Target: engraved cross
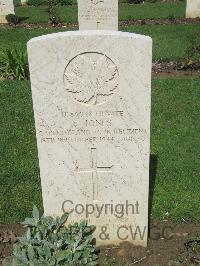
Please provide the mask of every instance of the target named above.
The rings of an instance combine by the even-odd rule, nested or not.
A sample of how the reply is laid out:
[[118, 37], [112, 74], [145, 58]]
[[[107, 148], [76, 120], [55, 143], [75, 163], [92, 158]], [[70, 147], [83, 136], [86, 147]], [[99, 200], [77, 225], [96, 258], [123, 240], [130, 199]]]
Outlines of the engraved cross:
[[97, 29], [98, 29], [100, 22], [97, 22]]
[[92, 174], [92, 178], [93, 194], [93, 200], [97, 199], [98, 197], [98, 174], [101, 173], [112, 173], [112, 171], [113, 165], [109, 166], [98, 166], [97, 159], [97, 149], [95, 148], [91, 148], [91, 168], [79, 168], [77, 165], [76, 169], [77, 173], [90, 173]]

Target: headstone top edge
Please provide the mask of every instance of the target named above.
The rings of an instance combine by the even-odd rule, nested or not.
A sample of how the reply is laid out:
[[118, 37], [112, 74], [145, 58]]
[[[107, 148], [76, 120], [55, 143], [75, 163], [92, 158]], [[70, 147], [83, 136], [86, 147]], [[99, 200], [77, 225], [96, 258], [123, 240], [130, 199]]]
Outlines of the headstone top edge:
[[28, 47], [32, 44], [39, 41], [50, 40], [59, 37], [72, 37], [76, 36], [78, 37], [85, 36], [89, 37], [90, 36], [95, 36], [99, 37], [104, 36], [110, 36], [135, 38], [142, 40], [149, 41], [152, 43], [152, 38], [148, 36], [139, 34], [126, 32], [109, 30], [82, 30], [80, 31], [73, 31], [61, 32], [49, 34], [44, 35], [30, 39], [27, 44]]

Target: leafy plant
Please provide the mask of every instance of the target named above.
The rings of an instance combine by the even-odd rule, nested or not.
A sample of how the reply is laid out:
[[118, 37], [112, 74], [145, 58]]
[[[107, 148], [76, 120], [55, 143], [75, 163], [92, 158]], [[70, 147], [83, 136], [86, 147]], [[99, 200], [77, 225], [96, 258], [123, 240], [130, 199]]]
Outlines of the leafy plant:
[[45, 266], [63, 265], [76, 266], [83, 265], [92, 266], [97, 265], [97, 255], [95, 255], [95, 248], [93, 244], [93, 239], [92, 234], [94, 230], [94, 226], [88, 226], [86, 221], [82, 221], [80, 224], [76, 223], [67, 227], [64, 226], [68, 218], [68, 214], [64, 214], [60, 217], [52, 218], [54, 217], [40, 217], [38, 209], [34, 205], [33, 212], [33, 218], [26, 218], [23, 224], [27, 227], [27, 231], [18, 241], [14, 246], [13, 255], [5, 260], [3, 264], [5, 266], [36, 266], [40, 265]]
[[0, 53], [0, 76], [2, 76], [4, 78], [16, 79], [21, 80], [28, 79], [29, 77], [28, 61], [27, 57], [27, 53], [23, 51], [19, 51], [16, 49], [12, 49], [14, 50], [1, 50]]
[[8, 14], [7, 16], [6, 14], [6, 19], [10, 25], [11, 24], [18, 25], [16, 24], [20, 23], [20, 21], [19, 17], [14, 14]]
[[52, 25], [58, 25], [60, 21], [60, 19], [57, 11], [58, 1], [59, 0], [48, 0], [48, 7], [49, 21], [50, 21]]

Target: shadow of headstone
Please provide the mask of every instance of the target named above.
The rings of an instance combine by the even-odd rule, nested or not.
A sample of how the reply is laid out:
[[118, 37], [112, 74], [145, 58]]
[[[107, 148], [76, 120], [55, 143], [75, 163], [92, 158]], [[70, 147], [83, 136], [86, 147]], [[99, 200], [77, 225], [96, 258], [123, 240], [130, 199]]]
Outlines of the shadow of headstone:
[[151, 154], [150, 157], [150, 161], [149, 178], [149, 221], [150, 219], [152, 209], [153, 197], [155, 186], [155, 182], [157, 171], [158, 156], [156, 155]]

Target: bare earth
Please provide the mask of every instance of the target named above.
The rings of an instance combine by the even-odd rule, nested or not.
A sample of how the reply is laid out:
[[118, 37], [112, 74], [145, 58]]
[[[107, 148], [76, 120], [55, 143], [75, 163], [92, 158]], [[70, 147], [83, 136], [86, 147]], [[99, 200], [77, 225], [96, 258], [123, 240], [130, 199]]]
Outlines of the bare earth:
[[[106, 261], [114, 262], [114, 261], [123, 263], [120, 265], [125, 265], [126, 262], [129, 265], [154, 266], [176, 265], [176, 261], [178, 261], [178, 257], [180, 253], [184, 248], [184, 242], [192, 237], [200, 236], [200, 224], [190, 223], [185, 223], [177, 224], [172, 222], [166, 221], [152, 221], [150, 224], [150, 235], [148, 243], [148, 248], [138, 247], [131, 246], [128, 242], [124, 242], [120, 247], [102, 247], [97, 251], [100, 256], [99, 265], [103, 266]], [[8, 225], [0, 224], [0, 266], [3, 259], [11, 254], [13, 244], [17, 241], [17, 237], [23, 235], [24, 229], [21, 225], [17, 224], [12, 224]]]
[[[166, 18], [162, 19], [141, 19], [129, 20], [119, 21], [119, 27], [124, 27], [134, 25], [172, 25], [176, 24], [177, 25], [196, 24], [200, 24], [200, 18], [194, 18], [190, 19], [182, 18]], [[50, 23], [30, 23], [22, 22], [14, 26], [15, 25], [12, 25], [0, 24], [0, 28], [6, 28], [13, 27], [20, 28], [35, 29], [42, 28], [40, 29], [45, 29], [52, 28], [52, 24]], [[66, 28], [69, 30], [77, 30], [78, 28], [78, 24], [79, 23], [76, 22], [72, 23], [59, 23], [61, 24], [54, 26], [57, 28]]]

